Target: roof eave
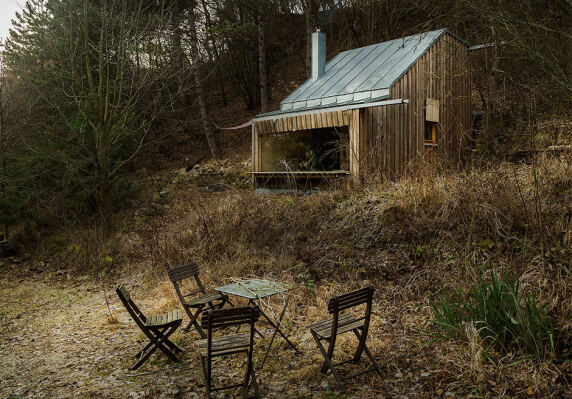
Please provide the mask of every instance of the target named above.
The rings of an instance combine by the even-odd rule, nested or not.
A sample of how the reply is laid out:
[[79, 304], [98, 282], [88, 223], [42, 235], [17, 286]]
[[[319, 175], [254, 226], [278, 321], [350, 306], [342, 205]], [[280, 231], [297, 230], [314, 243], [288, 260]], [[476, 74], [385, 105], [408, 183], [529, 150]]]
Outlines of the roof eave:
[[378, 106], [382, 106], [398, 104], [409, 103], [409, 99], [389, 99], [376, 99], [375, 101], [365, 102], [357, 102], [342, 104], [333, 104], [332, 106], [326, 107], [306, 108], [283, 111], [279, 110], [256, 115], [252, 120], [252, 122], [258, 122], [264, 120], [275, 119], [311, 113], [314, 114], [321, 112], [330, 112], [364, 108]]

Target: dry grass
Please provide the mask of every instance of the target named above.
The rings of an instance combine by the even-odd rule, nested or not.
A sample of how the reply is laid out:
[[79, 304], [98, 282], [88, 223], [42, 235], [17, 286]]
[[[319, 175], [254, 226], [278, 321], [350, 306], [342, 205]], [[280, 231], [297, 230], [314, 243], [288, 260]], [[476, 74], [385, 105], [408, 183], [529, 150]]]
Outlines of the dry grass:
[[118, 318], [114, 315], [106, 315], [105, 319], [104, 324], [109, 325], [115, 325], [119, 323], [119, 322]]
[[483, 354], [485, 350], [482, 340], [478, 332], [473, 323], [467, 323], [465, 326], [465, 331], [469, 347], [468, 355], [469, 359], [469, 368], [470, 376], [476, 386], [481, 387], [486, 378], [486, 374], [484, 366], [484, 356]]
[[[534, 292], [552, 316], [557, 330], [557, 352], [555, 362], [560, 365], [569, 354], [572, 312], [569, 290], [571, 280], [570, 265], [572, 163], [569, 154], [558, 157], [540, 157], [535, 165], [502, 163], [482, 170], [474, 169], [465, 172], [424, 174], [383, 185], [370, 185], [355, 193], [333, 192], [306, 197], [278, 196], [258, 196], [249, 192], [233, 192], [216, 201], [199, 200], [195, 205], [198, 222], [191, 225], [170, 244], [173, 259], [195, 258], [208, 267], [213, 280], [220, 281], [226, 276], [254, 275], [289, 281], [312, 288], [303, 290], [296, 310], [301, 312], [303, 321], [324, 317], [326, 299], [335, 294], [370, 283], [378, 287], [378, 298], [388, 318], [399, 318], [403, 331], [394, 330], [386, 335], [399, 334], [399, 340], [407, 342], [411, 327], [427, 328], [426, 303], [443, 289], [469, 285], [483, 275], [502, 268], [517, 273], [525, 290]], [[448, 370], [479, 390], [486, 389], [488, 376], [500, 373], [497, 383], [508, 386], [516, 381], [509, 375], [519, 368], [501, 365], [510, 360], [496, 358], [502, 364], [496, 369], [485, 366], [482, 344], [468, 329], [469, 347], [463, 347], [459, 357], [446, 350], [442, 355]], [[547, 392], [548, 384], [534, 380], [553, 372], [549, 363], [524, 363], [523, 370], [533, 371], [526, 384], [537, 387], [534, 392]], [[383, 349], [385, 337], [374, 345]]]

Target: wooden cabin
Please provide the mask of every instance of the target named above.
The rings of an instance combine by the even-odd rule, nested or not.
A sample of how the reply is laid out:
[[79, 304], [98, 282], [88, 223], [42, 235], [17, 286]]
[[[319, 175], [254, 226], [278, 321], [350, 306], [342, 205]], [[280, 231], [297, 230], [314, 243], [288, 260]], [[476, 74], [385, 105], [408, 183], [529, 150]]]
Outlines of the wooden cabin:
[[445, 28], [342, 52], [325, 64], [325, 35], [319, 32], [313, 33], [312, 76], [282, 101], [279, 110], [259, 115], [253, 119], [252, 134], [252, 161], [254, 186], [258, 190], [310, 190], [341, 178], [357, 182], [370, 172], [384, 179], [393, 179], [403, 175], [411, 162], [428, 151], [436, 152], [444, 162], [456, 162], [460, 159], [463, 142], [471, 127], [471, 83], [468, 44]]

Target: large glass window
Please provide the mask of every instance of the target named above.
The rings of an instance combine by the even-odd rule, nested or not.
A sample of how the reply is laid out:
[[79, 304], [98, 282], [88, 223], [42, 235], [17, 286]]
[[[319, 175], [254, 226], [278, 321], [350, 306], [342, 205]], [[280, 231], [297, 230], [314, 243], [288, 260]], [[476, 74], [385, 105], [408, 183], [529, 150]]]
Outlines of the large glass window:
[[324, 128], [291, 132], [271, 133], [261, 135], [262, 171], [326, 171], [349, 170], [348, 154], [349, 140], [349, 133], [348, 126], [342, 127]]

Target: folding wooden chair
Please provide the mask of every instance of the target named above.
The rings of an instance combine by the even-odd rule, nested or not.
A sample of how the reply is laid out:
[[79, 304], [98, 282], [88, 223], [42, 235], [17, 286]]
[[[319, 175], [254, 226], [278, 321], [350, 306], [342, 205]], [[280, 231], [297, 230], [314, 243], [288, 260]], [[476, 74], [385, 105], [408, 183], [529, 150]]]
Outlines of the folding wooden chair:
[[147, 316], [143, 314], [132, 300], [129, 293], [123, 285], [119, 285], [116, 289], [117, 294], [131, 316], [142, 331], [149, 339], [149, 343], [139, 352], [134, 356], [140, 360], [130, 369], [134, 370], [141, 366], [151, 355], [158, 348], [167, 355], [172, 360], [178, 362], [179, 360], [175, 353], [179, 353], [183, 351], [168, 339], [182, 323], [182, 314], [180, 310], [176, 309], [164, 314]]
[[[382, 378], [381, 370], [367, 346], [366, 342], [370, 321], [372, 302], [374, 291], [374, 287], [368, 287], [339, 296], [331, 298], [328, 304], [328, 312], [334, 317], [309, 325], [310, 331], [316, 342], [325, 360], [320, 371], [325, 373], [330, 369], [340, 389], [344, 388], [344, 381], [375, 370]], [[352, 331], [358, 339], [358, 345], [356, 350], [352, 359], [335, 364], [332, 360], [337, 335]], [[364, 350], [373, 365], [364, 371], [344, 378], [341, 377], [336, 367], [349, 362], [358, 363]], [[364, 316], [357, 318], [351, 314], [339, 314], [343, 311], [363, 304], [366, 304]], [[322, 340], [329, 342], [327, 351], [322, 344]]]
[[[255, 397], [259, 399], [259, 390], [254, 371], [252, 359], [255, 327], [255, 323], [259, 318], [261, 313], [258, 306], [250, 306], [246, 307], [225, 309], [207, 309], [202, 312], [201, 321], [202, 328], [208, 330], [207, 338], [195, 342], [201, 357], [201, 362], [205, 381], [206, 395], [207, 399], [211, 398], [211, 392], [242, 386], [244, 396], [248, 395], [248, 389], [250, 377], [255, 391]], [[220, 356], [240, 353], [245, 352], [247, 356], [247, 368], [245, 377], [242, 383], [214, 388], [212, 386], [212, 359]], [[218, 337], [213, 337], [213, 329], [242, 325], [243, 324], [250, 324], [250, 334], [244, 334], [222, 335]]]
[[[199, 277], [199, 268], [196, 263], [192, 262], [191, 263], [167, 270], [169, 277], [174, 286], [181, 303], [190, 320], [189, 324], [183, 329], [187, 333], [193, 324], [196, 330], [203, 339], [206, 335], [197, 320], [202, 310], [207, 306], [213, 309], [219, 309], [223, 307], [225, 303], [230, 303], [227, 296], [221, 293], [207, 293], [207, 292]], [[183, 280], [194, 278], [198, 290], [183, 293]], [[195, 313], [192, 312], [192, 309], [196, 309]], [[198, 297], [192, 298], [198, 294]]]

